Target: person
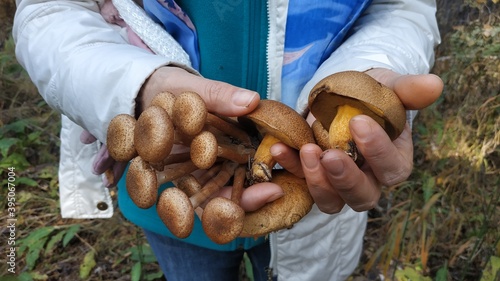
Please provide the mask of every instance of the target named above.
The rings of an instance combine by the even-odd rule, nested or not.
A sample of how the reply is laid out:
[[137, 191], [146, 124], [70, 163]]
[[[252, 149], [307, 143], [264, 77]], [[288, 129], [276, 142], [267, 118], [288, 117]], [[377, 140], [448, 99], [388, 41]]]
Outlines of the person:
[[[261, 98], [275, 99], [293, 107], [311, 122], [315, 117], [307, 113], [307, 96], [314, 85], [324, 77], [345, 70], [363, 71], [394, 90], [407, 109], [408, 123], [400, 137], [392, 142], [381, 127], [366, 115], [355, 116], [349, 124], [359, 150], [366, 160], [360, 168], [344, 153], [335, 149], [323, 151], [315, 144], [304, 145], [298, 152], [282, 144], [273, 145], [270, 152], [282, 167], [305, 179], [315, 203], [310, 213], [290, 229], [282, 230], [257, 239], [239, 238], [225, 245], [214, 244], [204, 235], [198, 220], [192, 235], [182, 241], [173, 237], [160, 221], [154, 207], [144, 210], [134, 205], [125, 190], [123, 177], [118, 184], [118, 205], [125, 217], [142, 227], [167, 280], [237, 280], [239, 263], [246, 251], [252, 262], [255, 280], [344, 280], [354, 271], [360, 259], [368, 210], [376, 205], [383, 186], [398, 184], [409, 177], [412, 169], [413, 148], [410, 125], [417, 111], [435, 102], [444, 86], [438, 77], [429, 73], [434, 57], [433, 49], [441, 41], [435, 17], [436, 3], [428, 0], [374, 1], [255, 1], [145, 0], [141, 3], [149, 18], [165, 29], [175, 42], [155, 45], [155, 39], [146, 39], [148, 32], [140, 32], [141, 20], [120, 10], [127, 0], [113, 0], [125, 22], [140, 27], [135, 30], [154, 53], [130, 45], [99, 13], [100, 1], [70, 1], [18, 0], [13, 30], [17, 57], [49, 105], [62, 114], [60, 180], [61, 212], [64, 217], [89, 218], [107, 218], [113, 214], [112, 202], [100, 176], [92, 173], [93, 159], [106, 139], [107, 126], [112, 118], [121, 113], [138, 116], [158, 92], [168, 91], [177, 95], [185, 91], [196, 91], [205, 101], [209, 111], [227, 116], [240, 116], [254, 110]], [[246, 188], [240, 203], [245, 210], [253, 210], [282, 196], [282, 189], [270, 183], [262, 183]], [[80, 136], [85, 129], [100, 142], [90, 144], [81, 143]], [[160, 52], [152, 46], [164, 47], [165, 52]]]

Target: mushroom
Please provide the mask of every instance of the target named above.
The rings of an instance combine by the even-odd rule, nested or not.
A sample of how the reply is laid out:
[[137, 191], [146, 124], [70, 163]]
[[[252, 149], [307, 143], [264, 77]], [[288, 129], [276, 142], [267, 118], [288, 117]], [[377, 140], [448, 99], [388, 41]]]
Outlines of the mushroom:
[[263, 138], [256, 151], [253, 161], [251, 171], [253, 182], [263, 182], [270, 181], [272, 177], [271, 170], [275, 166], [276, 162], [270, 153], [270, 147], [277, 142], [282, 142], [291, 147], [299, 150], [305, 143], [315, 143], [314, 137], [311, 129], [305, 119], [290, 107], [282, 103], [271, 100], [262, 100], [256, 109], [248, 114], [239, 118], [240, 122], [248, 127], [255, 126]]
[[297, 177], [285, 170], [274, 170], [273, 175], [272, 182], [278, 185], [283, 189], [284, 195], [280, 198], [272, 202], [265, 205], [261, 208], [255, 211], [246, 213], [244, 220], [244, 225], [240, 237], [255, 237], [265, 235], [271, 232], [286, 228], [290, 228], [308, 213], [311, 209], [314, 202], [309, 192], [305, 179]]
[[240, 164], [247, 163], [250, 157], [254, 153], [254, 149], [247, 149], [242, 146], [237, 146], [233, 144], [218, 144], [216, 136], [209, 131], [203, 131], [195, 136], [191, 142], [190, 149], [190, 155], [193, 162], [199, 169], [209, 169], [216, 161], [218, 156], [228, 160], [231, 160]]
[[220, 172], [205, 184], [200, 191], [189, 197], [178, 188], [174, 187], [165, 189], [161, 194], [158, 200], [157, 207], [158, 214], [163, 222], [172, 233], [179, 238], [185, 238], [189, 236], [192, 230], [194, 223], [194, 209], [201, 205], [210, 197], [229, 181], [235, 170], [238, 165], [237, 163], [230, 161], [225, 161]]
[[207, 113], [206, 124], [211, 127], [212, 127], [234, 139], [238, 142], [246, 146], [251, 146], [251, 141], [250, 137], [246, 131], [241, 128], [241, 126], [237, 121], [227, 117], [221, 116], [216, 115], [212, 113]]
[[134, 132], [134, 145], [139, 155], [147, 162], [156, 163], [160, 162], [169, 155], [173, 146], [175, 138], [174, 135], [174, 127], [172, 121], [165, 110], [158, 106], [151, 106], [142, 112], [137, 121]]
[[202, 226], [207, 236], [216, 243], [221, 244], [226, 244], [238, 237], [242, 230], [244, 224], [245, 212], [239, 204], [244, 187], [246, 175], [246, 167], [240, 165], [235, 172], [232, 191], [230, 199], [223, 197], [215, 197], [208, 202], [204, 209], [202, 217]]
[[[360, 158], [358, 151], [350, 133], [349, 124], [350, 119], [355, 116], [360, 114], [364, 114], [369, 116], [382, 126], [392, 140], [396, 139], [400, 135], [404, 128], [406, 120], [406, 116], [405, 109], [398, 97], [392, 90], [378, 82], [366, 73], [354, 71], [347, 71], [334, 74], [327, 77], [322, 80], [311, 90], [309, 98], [309, 109], [321, 126], [317, 124], [313, 125], [314, 133], [319, 143], [327, 142], [329, 147], [322, 147], [323, 149], [334, 148], [342, 149], [356, 161]], [[326, 133], [324, 131], [328, 132], [328, 141], [325, 140]]]
[[138, 156], [130, 162], [129, 169], [126, 178], [126, 188], [133, 202], [140, 208], [149, 208], [156, 203], [158, 190], [159, 185], [177, 179], [196, 170], [197, 168], [190, 160], [182, 163], [166, 166], [164, 170], [160, 172], [156, 170], [139, 156]]
[[108, 149], [110, 156], [115, 160], [121, 162], [131, 161], [130, 160], [137, 156], [137, 152], [134, 145], [134, 131], [136, 124], [136, 119], [132, 116], [128, 114], [119, 114], [112, 119], [108, 127], [107, 134], [106, 145]]
[[190, 136], [194, 136], [201, 132], [201, 131], [205, 125], [207, 113], [208, 113], [204, 100], [196, 93], [192, 92], [184, 92], [176, 97], [172, 114], [173, 122], [176, 128], [183, 134]]
[[158, 106], [162, 108], [166, 111], [170, 118], [172, 118], [175, 105], [176, 96], [172, 93], [168, 92], [161, 92], [154, 96], [150, 103], [150, 106]]

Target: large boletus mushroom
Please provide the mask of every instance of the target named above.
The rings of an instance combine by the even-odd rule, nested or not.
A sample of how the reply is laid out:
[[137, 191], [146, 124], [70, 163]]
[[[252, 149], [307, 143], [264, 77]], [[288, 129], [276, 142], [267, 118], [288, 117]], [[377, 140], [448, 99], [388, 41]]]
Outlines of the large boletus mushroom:
[[315, 143], [312, 130], [304, 118], [290, 107], [280, 102], [272, 100], [261, 100], [258, 106], [255, 110], [244, 116], [237, 118], [245, 127], [255, 127], [262, 136], [262, 140], [258, 147], [253, 160], [251, 171], [252, 176], [251, 180], [255, 182], [266, 182], [271, 180], [272, 176], [271, 172], [276, 163], [270, 152], [270, 147], [277, 142], [281, 142], [295, 149], [300, 149], [305, 143]]
[[366, 73], [354, 71], [346, 71], [331, 75], [323, 79], [311, 90], [309, 98], [309, 109], [316, 119], [312, 127], [318, 144], [324, 149], [335, 148], [342, 149], [356, 161], [360, 156], [349, 130], [349, 122], [352, 117], [362, 114], [369, 116], [382, 126], [392, 140], [396, 139], [404, 129], [406, 118], [405, 109], [398, 97], [392, 90], [377, 81]]
[[306, 215], [311, 209], [314, 202], [309, 192], [305, 179], [297, 177], [285, 170], [274, 170], [273, 175], [272, 182], [278, 185], [283, 189], [284, 195], [280, 198], [272, 202], [265, 205], [261, 208], [253, 212], [247, 212], [244, 219], [243, 229], [239, 236], [244, 237], [255, 237], [265, 235], [271, 232], [291, 227]]

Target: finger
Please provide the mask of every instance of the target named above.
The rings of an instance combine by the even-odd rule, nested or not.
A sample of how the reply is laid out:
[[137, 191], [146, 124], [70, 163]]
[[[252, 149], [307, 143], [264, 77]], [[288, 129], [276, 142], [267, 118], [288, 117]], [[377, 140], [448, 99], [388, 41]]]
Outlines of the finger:
[[296, 176], [304, 179], [304, 175], [299, 155], [296, 150], [282, 143], [277, 143], [270, 147], [270, 152], [274, 159], [279, 164], [285, 169]]
[[430, 105], [436, 101], [442, 93], [444, 85], [442, 80], [437, 76], [433, 74], [426, 74], [422, 75], [406, 75], [400, 76], [395, 79], [393, 89], [407, 109], [422, 109]]
[[98, 175], [103, 173], [114, 165], [115, 161], [109, 154], [109, 152], [107, 149], [106, 145], [103, 144], [99, 150], [97, 154], [94, 159], [93, 166], [93, 173]]
[[210, 112], [218, 113], [225, 116], [240, 116], [249, 113], [258, 105], [260, 98], [259, 94], [253, 91], [237, 87], [230, 84], [201, 77], [182, 70], [182, 72], [177, 71], [175, 72], [176, 76], [171, 75], [170, 79], [176, 79], [168, 84], [173, 86], [170, 90], [175, 94], [179, 94], [184, 91], [192, 91], [198, 93], [204, 100]]
[[383, 184], [388, 186], [396, 184], [406, 179], [411, 173], [413, 162], [413, 147], [410, 130], [407, 124], [401, 136], [393, 143], [382, 128], [372, 119], [367, 116], [359, 115], [351, 119], [350, 126], [353, 137], [357, 147], [372, 170], [377, 179]]
[[259, 183], [248, 187], [244, 191], [240, 200], [240, 206], [246, 211], [253, 211], [257, 210], [266, 204], [274, 201], [277, 199], [283, 197], [284, 193], [280, 186], [272, 183], [267, 182], [265, 183]]
[[[323, 212], [331, 214], [340, 212], [344, 206], [344, 202], [332, 185], [326, 173], [326, 171], [320, 163], [320, 158], [323, 152], [317, 145], [311, 144], [305, 144], [300, 151], [300, 155], [303, 171], [310, 193], [318, 207]], [[336, 167], [332, 167], [333, 170]]]
[[444, 85], [442, 79], [433, 74], [409, 75], [403, 75], [387, 69], [379, 68], [368, 70], [366, 73], [393, 90], [398, 96], [407, 109], [422, 109], [430, 105], [437, 100], [437, 99], [442, 93]]
[[369, 210], [375, 207], [380, 197], [381, 188], [374, 176], [368, 171], [361, 171], [348, 155], [341, 151], [337, 150], [326, 150], [321, 157], [321, 164], [327, 172], [327, 176], [329, 181], [338, 194], [346, 204], [356, 211], [362, 211]]
[[123, 175], [126, 168], [128, 164], [128, 162], [117, 162], [113, 165], [112, 169], [113, 173], [113, 182], [110, 182], [108, 186], [108, 187], [115, 186], [119, 181]]

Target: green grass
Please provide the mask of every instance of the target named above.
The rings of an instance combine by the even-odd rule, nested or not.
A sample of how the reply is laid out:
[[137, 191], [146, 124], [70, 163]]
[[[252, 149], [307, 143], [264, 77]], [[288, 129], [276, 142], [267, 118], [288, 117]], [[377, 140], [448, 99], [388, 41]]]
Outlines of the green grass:
[[[386, 188], [378, 208], [371, 211], [362, 261], [351, 280], [376, 280], [380, 274], [387, 280], [500, 280], [500, 152], [498, 146], [500, 142], [500, 33], [499, 4], [491, 1], [456, 0], [440, 0], [438, 15], [443, 33], [443, 42], [437, 50], [436, 64], [433, 71], [445, 81], [445, 93], [434, 105], [420, 112], [414, 124], [415, 164], [413, 173], [408, 180], [396, 186]], [[59, 214], [57, 169], [59, 142], [59, 115], [51, 110], [41, 98], [26, 74], [15, 60], [13, 43], [7, 33], [0, 33], [0, 177], [3, 191], [7, 191], [9, 167], [15, 167], [16, 178], [17, 252], [17, 272], [22, 273], [21, 280], [140, 280], [161, 280], [161, 272], [141, 231], [135, 226], [124, 220], [119, 211], [109, 220], [78, 220], [62, 219]], [[0, 15], [2, 25], [12, 22], [13, 0], [0, 3]], [[0, 255], [0, 276], [7, 273], [6, 256]], [[0, 200], [7, 210], [7, 192], [1, 192]], [[8, 249], [5, 243], [0, 246], [0, 252], [6, 253]], [[2, 235], [8, 235], [8, 230], [1, 225]], [[0, 28], [3, 32], [11, 28], [8, 24]], [[8, 220], [4, 211], [1, 218], [2, 223]]]

